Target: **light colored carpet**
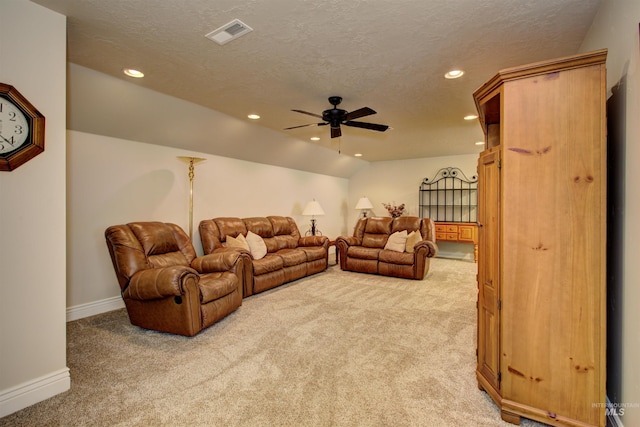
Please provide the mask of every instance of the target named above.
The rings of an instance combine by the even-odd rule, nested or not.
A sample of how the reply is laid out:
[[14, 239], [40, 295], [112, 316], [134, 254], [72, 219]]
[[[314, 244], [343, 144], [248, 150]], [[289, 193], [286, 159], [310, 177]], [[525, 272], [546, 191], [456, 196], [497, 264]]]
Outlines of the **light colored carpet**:
[[[341, 271], [336, 265], [324, 272], [246, 299], [236, 312], [191, 339], [132, 327], [124, 309], [68, 323], [68, 365], [71, 370], [72, 390], [0, 419], [1, 426], [430, 426], [512, 426], [502, 421], [498, 409], [478, 387], [475, 378], [476, 291], [474, 263], [439, 258], [432, 260], [431, 272], [423, 282]], [[541, 425], [524, 419], [522, 426]]]

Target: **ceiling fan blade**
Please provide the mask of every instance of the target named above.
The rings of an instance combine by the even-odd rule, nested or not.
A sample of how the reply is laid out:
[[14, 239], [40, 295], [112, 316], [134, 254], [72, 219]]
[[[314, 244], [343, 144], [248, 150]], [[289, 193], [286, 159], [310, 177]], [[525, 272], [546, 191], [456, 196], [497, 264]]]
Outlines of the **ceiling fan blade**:
[[339, 127], [332, 127], [331, 130], [331, 138], [341, 137], [341, 128]]
[[341, 124], [348, 126], [355, 127], [357, 127], [372, 130], [383, 132], [387, 130], [390, 127], [386, 125], [377, 124], [362, 122], [350, 121], [348, 121]]
[[370, 115], [376, 114], [376, 111], [368, 107], [364, 107], [357, 110], [347, 113], [345, 117], [345, 121], [347, 121], [363, 117]]
[[287, 130], [305, 127], [314, 126], [323, 126], [329, 124], [325, 122], [320, 122], [322, 123], [316, 123], [301, 125], [285, 128], [282, 130]]
[[308, 115], [322, 119], [323, 118], [322, 115], [301, 110], [294, 109], [290, 111], [292, 111]]

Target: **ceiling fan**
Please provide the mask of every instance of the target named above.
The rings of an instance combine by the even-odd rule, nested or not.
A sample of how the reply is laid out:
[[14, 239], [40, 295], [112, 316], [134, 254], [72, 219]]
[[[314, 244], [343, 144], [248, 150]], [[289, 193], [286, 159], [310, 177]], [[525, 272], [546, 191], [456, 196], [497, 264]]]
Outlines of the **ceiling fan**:
[[364, 122], [354, 121], [352, 120], [371, 115], [376, 114], [376, 111], [368, 107], [364, 107], [350, 112], [336, 107], [342, 102], [342, 98], [338, 96], [331, 96], [328, 99], [333, 108], [323, 111], [321, 115], [301, 110], [294, 109], [292, 111], [308, 115], [322, 119], [323, 122], [302, 125], [285, 128], [287, 130], [310, 126], [321, 126], [330, 125], [331, 129], [331, 138], [341, 137], [341, 125], [356, 127], [383, 132], [387, 130], [390, 126]]

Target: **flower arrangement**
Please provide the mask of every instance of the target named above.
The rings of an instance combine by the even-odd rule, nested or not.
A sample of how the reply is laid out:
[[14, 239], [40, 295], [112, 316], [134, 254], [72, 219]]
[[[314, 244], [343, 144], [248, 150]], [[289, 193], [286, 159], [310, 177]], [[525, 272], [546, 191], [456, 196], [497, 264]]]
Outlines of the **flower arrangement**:
[[395, 218], [399, 217], [404, 213], [405, 205], [404, 203], [397, 205], [396, 206], [394, 201], [393, 204], [386, 203], [382, 203], [382, 205], [386, 208], [389, 213], [391, 217]]

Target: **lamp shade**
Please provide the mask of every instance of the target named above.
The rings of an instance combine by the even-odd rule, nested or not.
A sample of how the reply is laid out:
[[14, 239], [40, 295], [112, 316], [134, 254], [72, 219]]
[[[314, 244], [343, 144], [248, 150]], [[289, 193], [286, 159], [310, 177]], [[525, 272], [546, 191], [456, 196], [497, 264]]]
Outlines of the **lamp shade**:
[[355, 208], [356, 209], [372, 209], [373, 207], [372, 203], [370, 201], [367, 197], [361, 197], [358, 202]]
[[312, 201], [308, 202], [305, 208], [302, 213], [302, 215], [309, 216], [321, 215], [325, 215], [324, 211], [318, 202], [314, 199]]

